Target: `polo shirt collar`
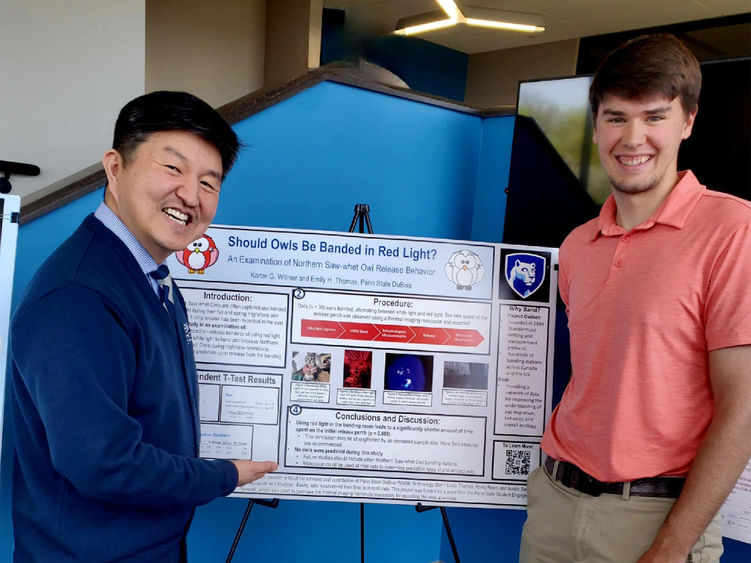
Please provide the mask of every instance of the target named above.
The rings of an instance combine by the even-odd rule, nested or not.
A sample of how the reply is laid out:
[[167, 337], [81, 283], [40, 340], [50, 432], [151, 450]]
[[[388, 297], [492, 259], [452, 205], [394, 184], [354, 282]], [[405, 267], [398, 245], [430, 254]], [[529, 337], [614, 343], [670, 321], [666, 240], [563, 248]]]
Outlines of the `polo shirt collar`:
[[[634, 228], [634, 230], [646, 230], [658, 223], [680, 229], [684, 226], [688, 218], [705, 191], [705, 187], [700, 184], [692, 172], [688, 170], [679, 172], [679, 181], [657, 211], [646, 221]], [[622, 236], [626, 231], [616, 223], [616, 205], [612, 193], [603, 205], [598, 218], [597, 228], [593, 237], [593, 241], [600, 236]]]

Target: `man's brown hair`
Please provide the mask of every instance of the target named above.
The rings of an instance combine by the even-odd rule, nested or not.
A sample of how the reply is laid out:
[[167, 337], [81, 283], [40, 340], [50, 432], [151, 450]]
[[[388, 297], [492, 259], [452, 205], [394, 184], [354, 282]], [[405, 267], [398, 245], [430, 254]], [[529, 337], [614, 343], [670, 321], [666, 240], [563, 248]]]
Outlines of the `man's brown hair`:
[[613, 95], [629, 100], [644, 100], [661, 95], [671, 101], [678, 96], [685, 112], [689, 113], [697, 110], [702, 78], [698, 61], [689, 49], [673, 35], [661, 33], [636, 37], [622, 44], [604, 59], [597, 70], [590, 88], [590, 101], [593, 119], [596, 119], [599, 106], [606, 95]]

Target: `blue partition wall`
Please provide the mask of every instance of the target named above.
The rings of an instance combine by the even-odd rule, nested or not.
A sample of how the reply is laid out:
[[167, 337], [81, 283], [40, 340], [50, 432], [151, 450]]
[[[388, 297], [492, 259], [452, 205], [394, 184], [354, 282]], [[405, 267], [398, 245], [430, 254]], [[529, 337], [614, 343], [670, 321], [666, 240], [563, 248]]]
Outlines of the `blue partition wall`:
[[[369, 203], [374, 231], [378, 233], [467, 239], [471, 235], [476, 181], [482, 136], [482, 120], [475, 116], [331, 82], [323, 82], [238, 124], [235, 129], [246, 146], [224, 186], [216, 223], [346, 231], [353, 216], [354, 203]], [[494, 211], [499, 222], [503, 213], [502, 209]]]

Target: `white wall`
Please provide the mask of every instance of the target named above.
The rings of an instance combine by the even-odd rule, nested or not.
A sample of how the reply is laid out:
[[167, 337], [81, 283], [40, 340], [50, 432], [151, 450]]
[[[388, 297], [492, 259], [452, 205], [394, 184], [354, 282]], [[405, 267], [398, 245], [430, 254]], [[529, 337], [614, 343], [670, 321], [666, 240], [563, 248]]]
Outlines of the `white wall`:
[[266, 31], [266, 0], [146, 0], [146, 92], [164, 89], [188, 91], [200, 97], [216, 108], [258, 89], [263, 86]]
[[519, 81], [546, 78], [554, 78], [573, 75], [575, 71], [578, 49], [578, 39], [569, 40], [494, 51], [470, 55], [469, 60], [465, 93], [465, 103], [481, 107], [515, 106]]
[[[145, 0], [77, 0], [73, 2], [61, 2], [57, 0], [0, 0], [0, 160], [28, 162], [40, 166], [42, 173], [39, 177], [12, 176], [13, 193], [23, 196], [48, 185], [96, 163], [110, 143], [117, 111], [125, 102], [144, 92], [145, 42]], [[42, 194], [37, 191], [33, 196], [23, 197], [24, 204]]]
[[323, 5], [322, 0], [269, 0], [267, 5], [266, 54], [264, 84], [265, 88], [274, 88], [303, 75], [311, 68], [317, 68], [320, 62], [322, 13]]

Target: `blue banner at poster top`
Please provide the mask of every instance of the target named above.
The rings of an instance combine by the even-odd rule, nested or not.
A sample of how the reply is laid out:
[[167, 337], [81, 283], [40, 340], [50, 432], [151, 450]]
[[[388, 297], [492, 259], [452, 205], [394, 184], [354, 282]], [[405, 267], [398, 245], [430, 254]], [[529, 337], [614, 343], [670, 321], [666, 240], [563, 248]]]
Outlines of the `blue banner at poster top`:
[[546, 258], [535, 254], [525, 253], [509, 253], [505, 259], [505, 275], [507, 283], [516, 294], [523, 298], [527, 298], [536, 292], [542, 285], [545, 279], [546, 273]]

